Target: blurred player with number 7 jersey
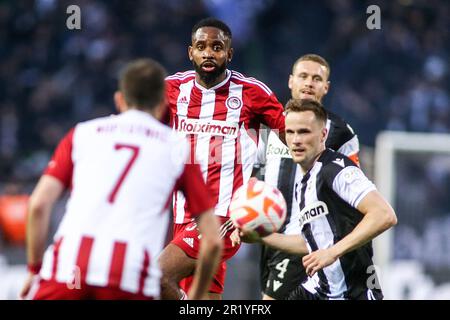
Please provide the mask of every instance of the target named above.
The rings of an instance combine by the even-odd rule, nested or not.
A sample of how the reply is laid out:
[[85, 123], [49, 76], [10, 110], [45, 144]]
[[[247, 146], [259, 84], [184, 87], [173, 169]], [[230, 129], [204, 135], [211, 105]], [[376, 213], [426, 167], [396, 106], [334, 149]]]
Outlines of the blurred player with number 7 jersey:
[[[22, 298], [37, 299], [157, 299], [160, 294], [160, 282], [161, 272], [156, 259], [165, 244], [170, 224], [170, 212], [169, 207], [173, 190], [181, 190], [186, 195], [187, 203], [204, 235], [199, 260], [200, 272], [189, 295], [193, 299], [204, 298], [219, 260], [222, 245], [219, 235], [219, 224], [212, 210], [214, 204], [209, 197], [199, 167], [186, 164], [188, 145], [186, 139], [179, 136], [159, 121], [165, 109], [165, 70], [157, 63], [149, 59], [141, 59], [128, 64], [120, 76], [119, 85], [120, 89], [114, 96], [119, 115], [100, 118], [77, 124], [61, 141], [31, 197], [27, 230], [27, 251], [30, 275], [25, 284], [21, 294]], [[64, 217], [54, 237], [54, 242], [43, 255], [48, 232], [51, 209], [66, 188], [72, 189]]]

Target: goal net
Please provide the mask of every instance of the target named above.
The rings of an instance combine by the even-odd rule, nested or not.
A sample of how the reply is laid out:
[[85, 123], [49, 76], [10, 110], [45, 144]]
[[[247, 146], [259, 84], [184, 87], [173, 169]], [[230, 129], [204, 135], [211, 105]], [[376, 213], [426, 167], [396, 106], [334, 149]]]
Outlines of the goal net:
[[381, 132], [376, 140], [375, 155], [375, 181], [378, 189], [395, 209], [398, 219], [398, 225], [374, 240], [374, 259], [386, 299], [450, 299], [450, 134], [436, 134], [393, 132]]

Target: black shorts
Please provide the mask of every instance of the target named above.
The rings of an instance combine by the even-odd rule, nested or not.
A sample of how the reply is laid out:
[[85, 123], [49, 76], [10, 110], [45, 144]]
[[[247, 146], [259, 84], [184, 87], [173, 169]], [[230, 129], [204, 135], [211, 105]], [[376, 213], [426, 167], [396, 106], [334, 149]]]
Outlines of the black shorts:
[[[287, 300], [328, 300], [328, 297], [321, 295], [318, 293], [312, 293], [305, 289], [302, 285], [298, 285], [288, 296]], [[364, 290], [354, 297], [350, 297], [347, 299], [356, 300], [383, 300], [383, 295], [380, 289], [367, 289]]]
[[287, 298], [290, 292], [300, 285], [306, 278], [305, 270], [302, 264], [302, 260], [300, 256], [288, 254], [284, 252], [275, 250], [269, 247], [263, 246], [261, 254], [260, 268], [261, 272], [260, 277], [260, 283], [263, 293], [277, 300], [282, 300]]

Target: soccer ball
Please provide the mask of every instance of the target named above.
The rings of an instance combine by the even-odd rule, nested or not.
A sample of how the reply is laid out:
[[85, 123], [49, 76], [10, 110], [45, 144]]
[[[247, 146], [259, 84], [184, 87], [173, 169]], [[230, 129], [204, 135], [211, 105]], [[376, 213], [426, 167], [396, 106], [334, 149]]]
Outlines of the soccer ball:
[[237, 189], [233, 195], [230, 206], [230, 217], [236, 227], [241, 229], [252, 230], [262, 237], [278, 231], [283, 224], [286, 218], [286, 202], [280, 191], [276, 188], [266, 183], [255, 178], [251, 178], [248, 183]]

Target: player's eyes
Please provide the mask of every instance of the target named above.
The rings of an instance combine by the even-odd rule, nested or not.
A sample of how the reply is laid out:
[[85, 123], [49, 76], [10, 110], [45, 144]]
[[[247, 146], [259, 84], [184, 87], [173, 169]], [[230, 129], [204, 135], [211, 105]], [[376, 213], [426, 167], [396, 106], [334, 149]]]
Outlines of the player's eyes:
[[222, 50], [222, 46], [218, 45], [216, 45], [213, 47], [215, 51], [219, 51]]

